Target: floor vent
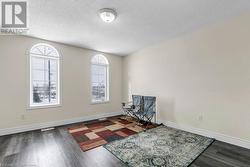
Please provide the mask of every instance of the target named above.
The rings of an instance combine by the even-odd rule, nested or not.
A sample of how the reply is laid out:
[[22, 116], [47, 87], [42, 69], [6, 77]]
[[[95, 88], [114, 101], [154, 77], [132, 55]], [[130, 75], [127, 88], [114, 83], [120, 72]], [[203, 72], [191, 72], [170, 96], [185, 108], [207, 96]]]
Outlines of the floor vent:
[[56, 128], [52, 127], [49, 127], [51, 128], [47, 128], [41, 129], [42, 132], [54, 130]]

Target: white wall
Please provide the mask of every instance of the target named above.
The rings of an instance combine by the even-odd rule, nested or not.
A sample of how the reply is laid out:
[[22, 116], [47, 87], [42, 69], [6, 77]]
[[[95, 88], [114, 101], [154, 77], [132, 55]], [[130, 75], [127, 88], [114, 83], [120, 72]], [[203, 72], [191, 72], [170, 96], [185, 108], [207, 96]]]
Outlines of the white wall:
[[[108, 59], [110, 63], [110, 74], [111, 79], [110, 92], [110, 102], [105, 104], [92, 105], [90, 97], [90, 60], [97, 52], [85, 49], [78, 48], [51, 42], [20, 36], [0, 36], [0, 74], [1, 78], [0, 85], [0, 129], [9, 128], [26, 125], [31, 125], [41, 123], [51, 122], [95, 115], [102, 115], [108, 113], [120, 112], [120, 104], [122, 96], [122, 85], [121, 81], [122, 77], [122, 59], [121, 57], [108, 54], [104, 54]], [[36, 44], [41, 42], [45, 42], [54, 46], [61, 54], [63, 59], [62, 64], [62, 107], [43, 109], [31, 110], [27, 110], [28, 79], [28, 73], [27, 50]]]
[[124, 58], [124, 76], [123, 80], [124, 84], [124, 95], [123, 100], [127, 100], [131, 94], [155, 95], [158, 101], [158, 119], [165, 121], [170, 121], [174, 123], [207, 130], [239, 138], [250, 141], [250, 42], [250, 14], [243, 14], [243, 15], [224, 22], [209, 26], [181, 37], [164, 42], [144, 49]]

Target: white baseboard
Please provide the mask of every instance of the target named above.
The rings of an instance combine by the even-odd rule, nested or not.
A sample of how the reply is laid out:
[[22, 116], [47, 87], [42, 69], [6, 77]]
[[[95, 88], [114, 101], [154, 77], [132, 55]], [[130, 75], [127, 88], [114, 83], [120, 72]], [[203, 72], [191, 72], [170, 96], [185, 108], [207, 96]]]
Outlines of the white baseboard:
[[235, 145], [249, 149], [250, 149], [250, 141], [246, 140], [245, 140], [238, 138], [223, 134], [220, 133], [207, 130], [193, 127], [187, 125], [183, 125], [179, 124], [169, 121], [166, 121], [160, 120], [157, 122], [165, 124], [167, 126], [178, 129], [186, 131], [197, 134], [208, 137], [213, 138], [219, 141], [221, 141]]
[[69, 119], [65, 120], [62, 120], [50, 122], [42, 123], [27, 125], [16, 127], [10, 128], [0, 129], [0, 136], [12, 134], [24, 132], [35, 130], [43, 129], [46, 128], [60, 126], [70, 124], [87, 121], [97, 119], [119, 115], [123, 114], [121, 113], [123, 112], [111, 112], [113, 113], [108, 113], [91, 116], [82, 117], [78, 118]]

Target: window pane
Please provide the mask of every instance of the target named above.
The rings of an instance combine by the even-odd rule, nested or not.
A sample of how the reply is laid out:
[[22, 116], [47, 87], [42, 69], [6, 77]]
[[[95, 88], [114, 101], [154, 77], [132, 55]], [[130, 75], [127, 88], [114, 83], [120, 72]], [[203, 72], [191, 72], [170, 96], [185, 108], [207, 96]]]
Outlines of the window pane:
[[51, 72], [56, 72], [58, 68], [57, 64], [57, 60], [50, 60], [50, 66], [51, 70], [50, 68]]
[[93, 57], [91, 61], [93, 65], [94, 64], [99, 64], [108, 65], [109, 64], [107, 58], [105, 56], [101, 55], [97, 55]]
[[50, 46], [46, 44], [38, 44], [40, 45], [36, 45], [30, 50], [30, 54], [40, 55], [45, 56], [55, 57], [59, 57], [58, 53], [55, 48]]
[[44, 69], [44, 59], [35, 57], [32, 57], [32, 69]]
[[50, 75], [50, 81], [53, 82], [57, 82], [57, 73], [53, 72], [51, 72]]
[[107, 81], [107, 66], [99, 65], [92, 65], [92, 100], [95, 101], [103, 101], [107, 100]]
[[[39, 105], [57, 104], [58, 102], [58, 66], [59, 60], [46, 57], [42, 58], [43, 57], [38, 57], [35, 55], [31, 55], [31, 85], [32, 86], [31, 91], [31, 105]], [[40, 47], [39, 49], [45, 54], [45, 53], [49, 55], [52, 50], [48, 48], [43, 48], [43, 51]]]

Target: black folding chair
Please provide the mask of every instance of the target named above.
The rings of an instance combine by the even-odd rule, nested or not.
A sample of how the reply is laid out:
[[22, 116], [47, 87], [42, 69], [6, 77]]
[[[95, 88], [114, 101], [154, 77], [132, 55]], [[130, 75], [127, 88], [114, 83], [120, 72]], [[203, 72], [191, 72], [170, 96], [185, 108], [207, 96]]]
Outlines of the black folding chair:
[[146, 130], [148, 126], [148, 125], [152, 123], [152, 120], [156, 113], [156, 97], [149, 96], [145, 96], [143, 97], [143, 101], [144, 107], [143, 105], [143, 110], [140, 111], [136, 113], [137, 118], [146, 122]]
[[132, 95], [132, 100], [134, 101], [126, 103], [122, 103], [122, 108], [125, 114], [126, 115], [131, 117], [135, 117], [137, 120], [138, 118], [136, 114], [138, 112], [142, 110], [143, 104], [143, 97], [139, 95]]

